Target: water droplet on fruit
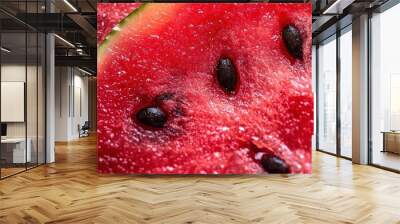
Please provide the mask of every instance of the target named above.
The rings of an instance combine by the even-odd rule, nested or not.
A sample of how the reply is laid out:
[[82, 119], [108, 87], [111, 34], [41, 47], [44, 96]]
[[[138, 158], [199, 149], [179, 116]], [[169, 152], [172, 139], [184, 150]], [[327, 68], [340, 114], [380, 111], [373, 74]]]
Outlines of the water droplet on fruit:
[[214, 156], [218, 158], [222, 155], [221, 154], [220, 152], [214, 152]]
[[255, 155], [255, 160], [260, 161], [261, 161], [262, 158], [265, 153], [261, 152], [257, 152]]
[[221, 127], [221, 129], [224, 133], [225, 132], [229, 131], [229, 127], [223, 126], [225, 127]]
[[217, 79], [221, 87], [222, 86], [226, 92], [231, 92], [235, 91], [237, 83], [238, 77], [237, 72], [235, 66], [231, 60], [232, 59], [226, 58], [220, 58], [217, 65]]
[[155, 35], [153, 34], [149, 36], [154, 39], [159, 39], [159, 35]]
[[122, 76], [126, 75], [126, 71], [119, 71], [116, 73], [120, 76]]
[[289, 166], [285, 163], [286, 162], [277, 156], [268, 154], [264, 154], [261, 159], [261, 164], [265, 171], [266, 171], [269, 173], [274, 173], [272, 174], [281, 173], [289, 173], [290, 171]]
[[296, 27], [292, 25], [287, 25], [283, 30], [283, 38], [286, 46], [290, 54], [294, 57], [298, 59], [301, 59], [303, 55], [303, 40], [300, 32]]
[[136, 113], [136, 117], [138, 121], [146, 125], [153, 127], [163, 127], [167, 119], [167, 117], [164, 111], [159, 107], [153, 106], [149, 106], [151, 107], [147, 107], [143, 108]]
[[113, 26], [112, 30], [115, 31], [119, 32], [121, 30], [119, 26], [118, 25], [114, 27]]

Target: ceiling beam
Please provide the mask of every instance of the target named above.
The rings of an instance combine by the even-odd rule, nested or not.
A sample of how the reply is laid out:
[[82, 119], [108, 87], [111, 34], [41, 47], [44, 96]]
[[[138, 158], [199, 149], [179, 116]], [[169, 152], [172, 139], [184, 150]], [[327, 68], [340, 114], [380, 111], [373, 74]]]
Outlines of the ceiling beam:
[[337, 14], [342, 14], [345, 9], [355, 1], [356, 0], [337, 0], [333, 2], [321, 13], [325, 15], [330, 14], [332, 15]]
[[89, 56], [55, 56], [55, 65], [58, 66], [72, 66], [89, 67], [96, 67], [97, 63], [97, 61], [95, 57]]

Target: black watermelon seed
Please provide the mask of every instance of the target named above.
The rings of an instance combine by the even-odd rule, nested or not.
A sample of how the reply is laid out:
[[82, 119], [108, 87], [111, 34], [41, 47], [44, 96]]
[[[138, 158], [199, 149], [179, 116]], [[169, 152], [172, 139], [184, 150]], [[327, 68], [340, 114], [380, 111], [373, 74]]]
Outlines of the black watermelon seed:
[[219, 84], [225, 91], [230, 92], [231, 92], [235, 91], [238, 79], [238, 77], [236, 69], [231, 59], [227, 58], [220, 58], [217, 65], [217, 79], [219, 83]]
[[159, 107], [153, 106], [149, 106], [151, 107], [147, 107], [143, 108], [136, 113], [136, 117], [138, 121], [146, 125], [153, 127], [163, 127], [167, 120], [167, 117], [164, 111]]
[[292, 25], [287, 25], [283, 30], [283, 38], [286, 46], [290, 54], [294, 57], [298, 59], [301, 59], [303, 55], [303, 40], [300, 32], [296, 27]]
[[289, 167], [282, 159], [277, 156], [266, 154], [264, 154], [261, 159], [261, 164], [263, 167], [266, 172], [274, 174], [281, 173], [289, 173], [290, 171]]

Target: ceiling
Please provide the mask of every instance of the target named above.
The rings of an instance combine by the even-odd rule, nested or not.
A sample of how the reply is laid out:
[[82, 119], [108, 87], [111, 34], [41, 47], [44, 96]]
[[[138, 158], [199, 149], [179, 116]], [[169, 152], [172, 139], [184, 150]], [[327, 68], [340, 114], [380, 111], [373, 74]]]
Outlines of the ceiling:
[[[96, 10], [97, 0], [48, 0], [46, 5], [46, 0], [0, 0], [0, 19], [2, 34], [2, 45], [12, 50], [7, 56], [10, 59], [25, 59], [26, 55], [28, 59], [35, 56], [38, 49], [36, 42], [33, 38], [39, 33], [48, 32], [53, 32], [57, 34], [55, 41], [56, 65], [71, 65], [72, 61], [74, 66], [78, 66], [95, 74], [96, 70]], [[25, 39], [25, 32], [28, 32]], [[40, 43], [39, 48], [43, 47]]]
[[313, 44], [316, 44], [326, 39], [334, 34], [339, 30], [344, 28], [352, 23], [353, 17], [356, 17], [363, 13], [365, 13], [369, 11], [373, 11], [388, 2], [393, 0], [312, 0], [313, 8], [313, 25], [312, 29], [313, 35]]
[[[96, 71], [96, 50], [97, 46], [96, 39], [96, 10], [97, 0], [48, 0], [47, 6], [45, 0], [0, 0], [0, 15], [1, 27], [3, 34], [3, 46], [13, 49], [15, 56], [18, 54], [26, 55], [25, 48], [25, 38], [22, 38], [17, 34], [23, 32], [53, 32], [59, 35], [55, 38], [56, 50], [56, 61], [57, 65], [70, 65], [81, 66], [95, 73]], [[313, 6], [313, 39], [314, 43], [334, 33], [339, 26], [344, 26], [348, 23], [351, 23], [351, 17], [370, 9], [376, 8], [389, 0], [294, 0], [290, 2], [311, 2]], [[32, 37], [28, 37], [28, 55], [35, 52], [36, 47], [35, 43], [30, 43]], [[116, 2], [111, 0], [101, 2]], [[270, 0], [270, 2], [277, 2], [274, 0]]]

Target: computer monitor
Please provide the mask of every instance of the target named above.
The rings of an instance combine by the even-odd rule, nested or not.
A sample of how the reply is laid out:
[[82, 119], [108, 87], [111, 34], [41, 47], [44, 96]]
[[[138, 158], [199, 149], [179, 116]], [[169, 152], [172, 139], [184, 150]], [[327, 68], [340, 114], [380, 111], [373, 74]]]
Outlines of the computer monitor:
[[7, 124], [5, 123], [1, 123], [1, 134], [2, 138], [3, 136], [7, 136]]

